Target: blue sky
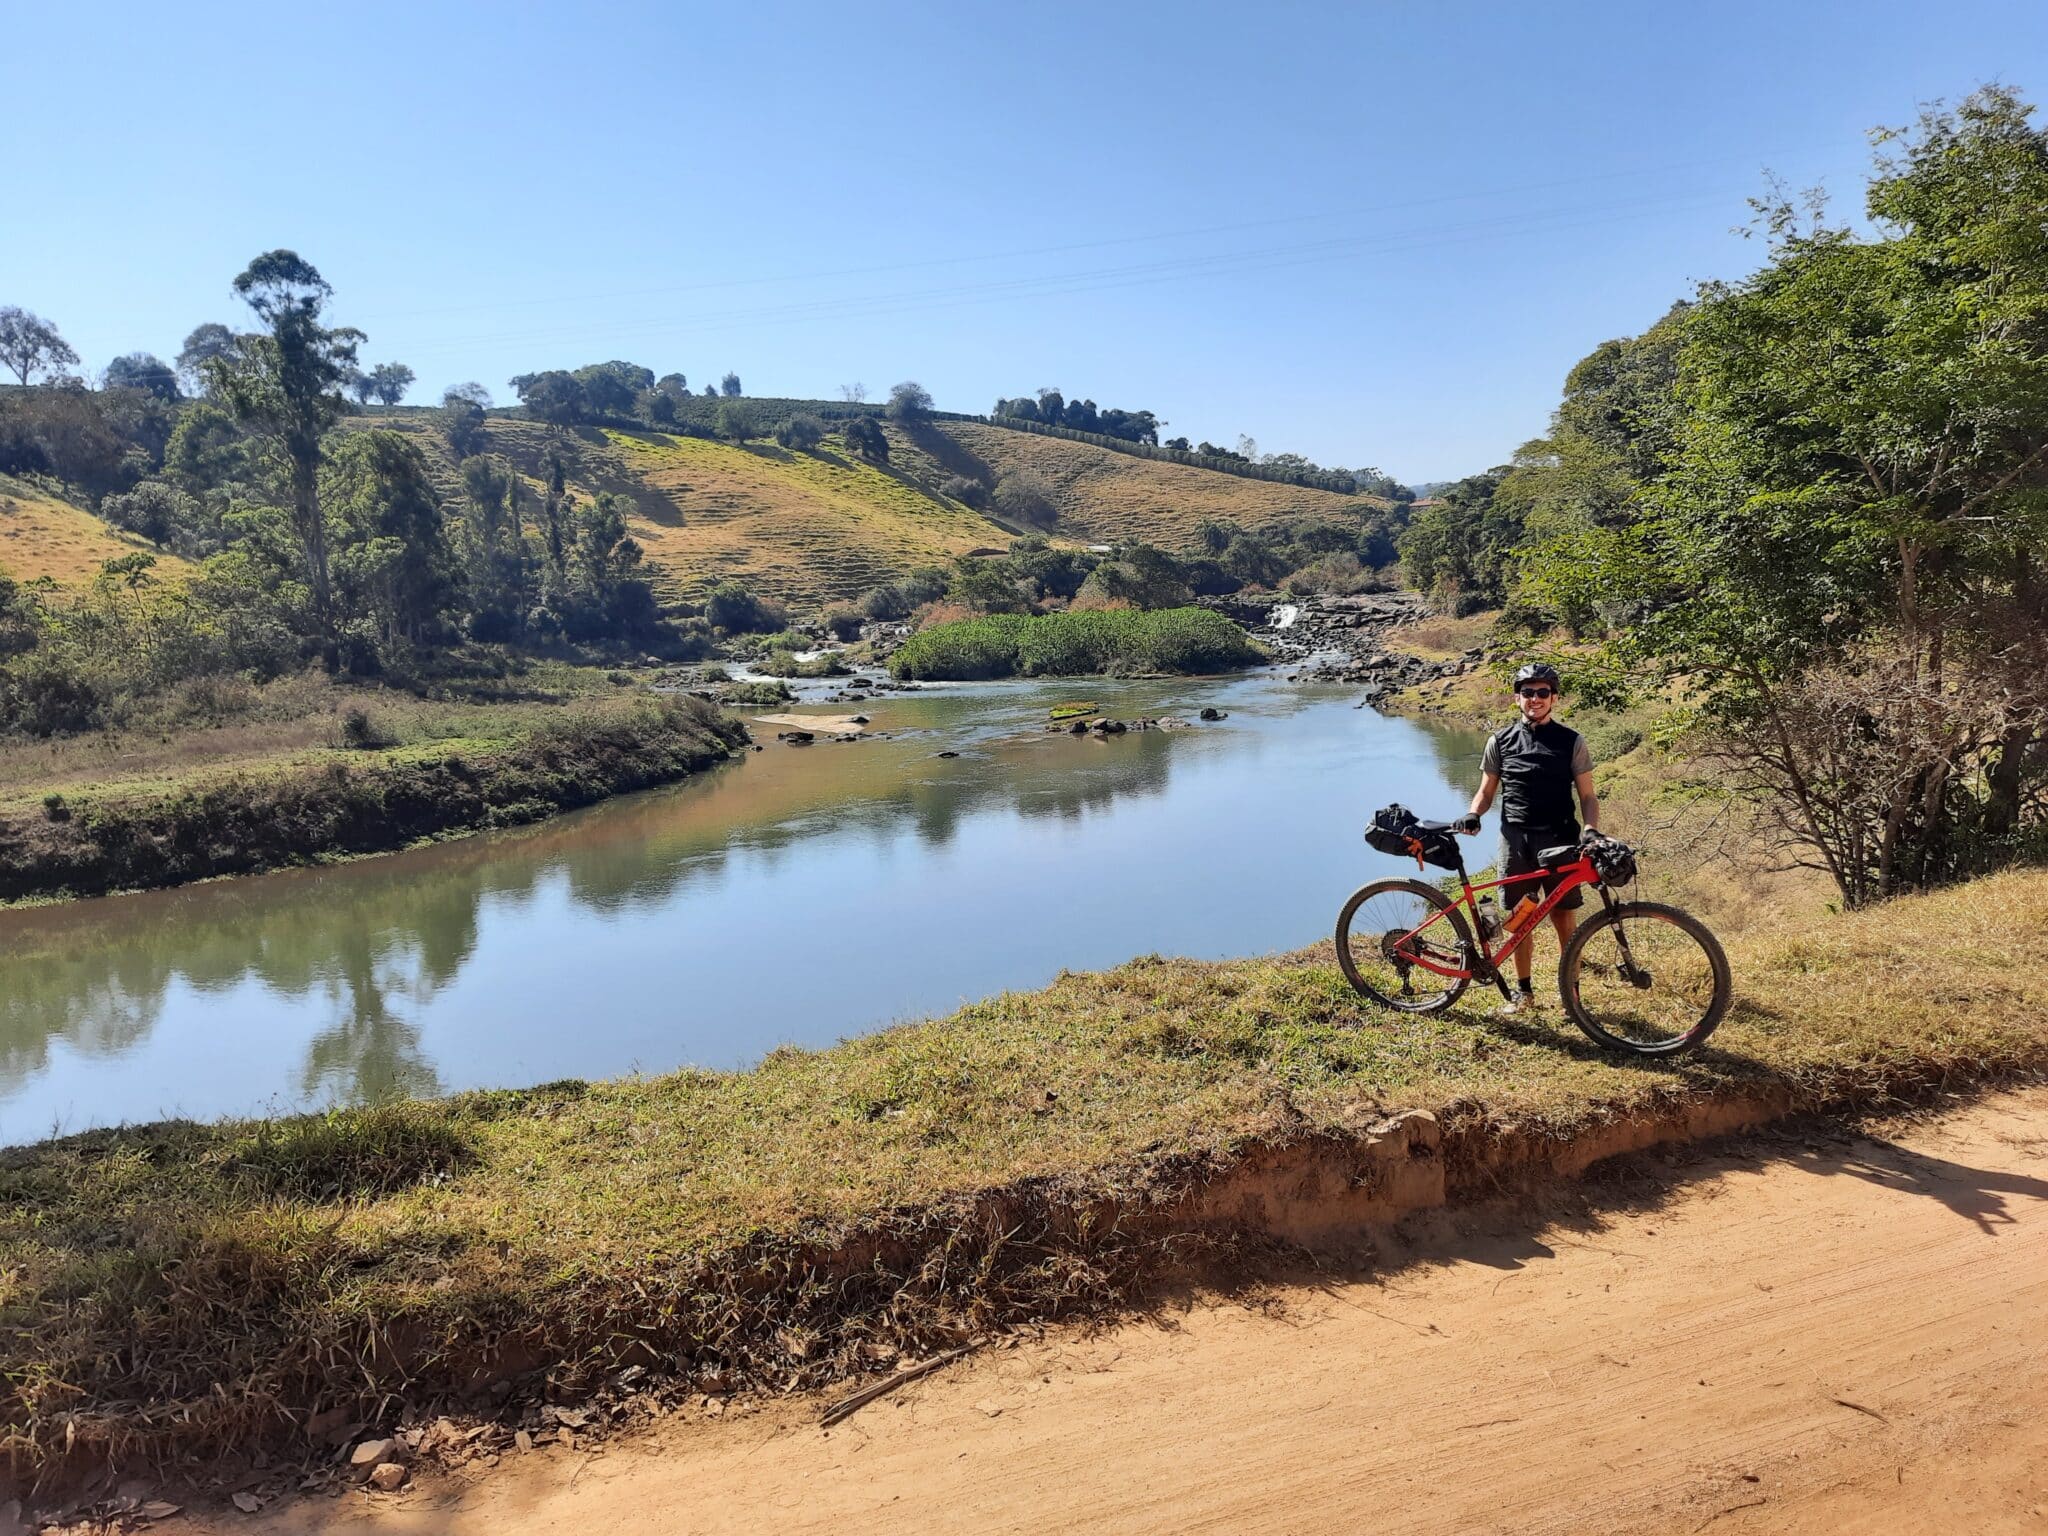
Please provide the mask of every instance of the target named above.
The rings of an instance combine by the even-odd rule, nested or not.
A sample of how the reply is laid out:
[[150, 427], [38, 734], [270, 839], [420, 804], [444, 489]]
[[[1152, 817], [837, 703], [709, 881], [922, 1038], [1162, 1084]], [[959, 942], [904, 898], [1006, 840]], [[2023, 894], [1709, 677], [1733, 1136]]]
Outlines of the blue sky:
[[13, 0], [4, 20], [14, 67], [0, 129], [0, 297], [54, 319], [93, 371], [129, 349], [171, 356], [196, 322], [242, 322], [227, 285], [254, 253], [282, 244], [314, 261], [337, 289], [333, 317], [369, 332], [365, 360], [411, 363], [420, 400], [472, 378], [507, 400], [512, 373], [621, 357], [704, 382], [735, 368], [751, 393], [836, 396], [841, 383], [920, 379], [946, 408], [973, 410], [1043, 385], [1162, 415], [1179, 432], [1429, 480], [1486, 468], [1543, 428], [1567, 368], [1601, 339], [1640, 330], [1702, 278], [1740, 275], [1760, 253], [1735, 234], [1766, 167], [1859, 204], [1867, 129], [1994, 78], [2048, 96], [2048, 5], [2007, 0], [1737, 4], [971, 5], [955, 4], [36, 6]]

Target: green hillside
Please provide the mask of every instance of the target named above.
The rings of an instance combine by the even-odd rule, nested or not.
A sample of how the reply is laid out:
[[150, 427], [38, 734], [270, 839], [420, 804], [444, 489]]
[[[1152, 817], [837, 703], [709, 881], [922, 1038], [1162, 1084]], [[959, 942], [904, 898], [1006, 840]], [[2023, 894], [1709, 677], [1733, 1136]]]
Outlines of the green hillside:
[[[787, 450], [766, 439], [740, 445], [712, 438], [594, 428], [555, 429], [523, 417], [492, 416], [487, 451], [503, 455], [538, 486], [549, 442], [567, 443], [573, 451], [572, 487], [586, 497], [602, 490], [625, 496], [635, 509], [630, 525], [665, 596], [689, 596], [728, 576], [803, 610], [846, 599], [921, 565], [943, 564], [974, 549], [1001, 549], [1021, 533], [1038, 531], [1079, 544], [1142, 541], [1181, 553], [1196, 547], [1198, 526], [1211, 519], [1251, 527], [1306, 514], [1338, 519], [1380, 508], [1381, 502], [1124, 455], [1093, 445], [944, 418], [907, 427], [889, 424], [890, 463], [880, 467], [846, 453], [835, 430], [816, 451]], [[1060, 511], [1054, 525], [1042, 531], [1015, 525], [946, 496], [941, 489], [955, 475], [988, 485], [1018, 469], [1041, 477]], [[429, 453], [444, 494], [460, 497], [459, 472], [432, 417], [378, 415], [352, 423], [408, 431]], [[752, 402], [757, 422], [780, 420], [771, 403], [809, 409], [820, 402]]]

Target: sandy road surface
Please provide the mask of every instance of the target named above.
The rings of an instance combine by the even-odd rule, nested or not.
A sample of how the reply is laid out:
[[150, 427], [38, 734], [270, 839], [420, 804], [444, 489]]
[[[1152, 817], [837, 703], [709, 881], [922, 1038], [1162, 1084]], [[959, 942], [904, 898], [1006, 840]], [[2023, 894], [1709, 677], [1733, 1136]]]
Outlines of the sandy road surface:
[[443, 1481], [374, 1505], [364, 1494], [219, 1526], [234, 1531], [517, 1536], [737, 1532], [1518, 1532], [2048, 1532], [2048, 1091], [2032, 1090], [1858, 1139], [1770, 1136], [1598, 1178], [1538, 1219], [1499, 1210], [1434, 1216], [1383, 1242], [1375, 1274], [1278, 1287], [1251, 1304], [1208, 1304], [1093, 1336], [1064, 1333], [992, 1352], [900, 1390], [827, 1433], [796, 1403], [720, 1423], [673, 1424], [594, 1456], [542, 1450], [468, 1482]]

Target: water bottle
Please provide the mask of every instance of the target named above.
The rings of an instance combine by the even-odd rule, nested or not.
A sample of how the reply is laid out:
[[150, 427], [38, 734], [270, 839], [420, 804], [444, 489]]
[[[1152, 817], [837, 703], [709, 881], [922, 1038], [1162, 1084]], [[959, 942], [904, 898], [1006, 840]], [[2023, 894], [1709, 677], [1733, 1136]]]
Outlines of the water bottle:
[[1500, 933], [1502, 920], [1499, 905], [1492, 894], [1486, 894], [1475, 903], [1481, 939], [1490, 941]]

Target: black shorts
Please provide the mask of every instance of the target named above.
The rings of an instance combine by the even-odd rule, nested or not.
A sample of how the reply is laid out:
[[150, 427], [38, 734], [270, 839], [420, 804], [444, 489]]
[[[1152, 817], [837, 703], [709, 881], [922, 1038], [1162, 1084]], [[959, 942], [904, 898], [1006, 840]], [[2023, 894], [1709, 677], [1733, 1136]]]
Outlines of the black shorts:
[[[1575, 824], [1559, 828], [1536, 829], [1517, 826], [1503, 826], [1500, 875], [1506, 877], [1531, 874], [1544, 867], [1536, 856], [1541, 849], [1577, 844], [1581, 832]], [[1556, 890], [1565, 878], [1560, 874], [1537, 880], [1520, 881], [1495, 893], [1503, 910], [1510, 911], [1526, 896], [1539, 891], [1546, 895]], [[1566, 893], [1553, 910], [1576, 910], [1583, 904], [1583, 886], [1576, 886]]]

